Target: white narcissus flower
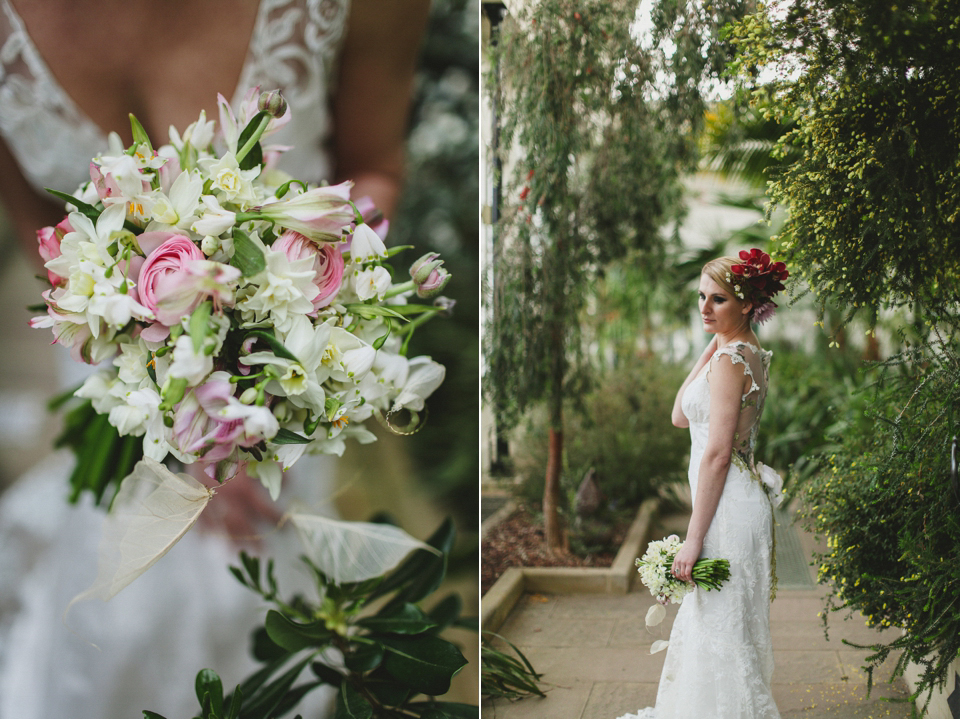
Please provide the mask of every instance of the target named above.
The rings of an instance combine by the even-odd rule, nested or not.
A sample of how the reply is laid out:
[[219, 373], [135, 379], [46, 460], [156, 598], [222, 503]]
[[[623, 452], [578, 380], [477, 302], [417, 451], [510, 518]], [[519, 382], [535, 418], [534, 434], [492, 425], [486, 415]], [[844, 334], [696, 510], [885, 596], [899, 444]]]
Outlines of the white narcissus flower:
[[384, 295], [391, 285], [391, 278], [389, 272], [383, 267], [378, 266], [357, 271], [354, 275], [354, 289], [358, 297], [362, 302], [376, 297], [378, 300], [382, 300]]
[[269, 492], [271, 499], [275, 501], [278, 499], [282, 482], [282, 475], [283, 469], [279, 462], [268, 459], [263, 461], [250, 461], [247, 465], [247, 471], [249, 475], [260, 480], [263, 485]]
[[209, 195], [202, 195], [200, 199], [205, 208], [199, 218], [191, 224], [190, 229], [200, 235], [207, 235], [218, 236], [235, 226], [236, 214], [221, 207], [216, 197]]
[[210, 179], [213, 189], [221, 193], [226, 201], [246, 208], [257, 201], [257, 196], [253, 186], [253, 181], [260, 173], [259, 165], [246, 171], [241, 169], [234, 153], [229, 152], [220, 158], [201, 158], [198, 162], [204, 174]]
[[266, 269], [250, 279], [255, 291], [236, 304], [241, 311], [254, 313], [257, 322], [271, 315], [276, 327], [285, 332], [292, 316], [309, 314], [314, 310], [312, 301], [319, 291], [312, 281], [315, 275], [312, 260], [308, 259], [290, 261], [284, 253], [275, 251], [267, 251], [265, 255]]
[[358, 382], [372, 368], [376, 355], [376, 350], [343, 328], [332, 326], [330, 339], [324, 354], [321, 371], [317, 372], [323, 382], [328, 378], [344, 382], [349, 381]]
[[122, 401], [110, 392], [117, 383], [117, 376], [109, 370], [101, 370], [89, 376], [75, 393], [76, 397], [90, 399], [93, 407], [99, 414], [107, 414]]
[[202, 348], [198, 353], [195, 349], [192, 338], [187, 334], [183, 334], [177, 339], [173, 352], [173, 361], [169, 369], [169, 377], [186, 379], [188, 386], [198, 386], [213, 370], [213, 357], [205, 353]]
[[153, 231], [174, 227], [186, 230], [198, 219], [197, 214], [203, 189], [204, 179], [198, 171], [184, 171], [179, 174], [173, 182], [168, 193], [155, 192], [151, 212], [151, 218], [162, 227], [148, 226], [145, 231]]
[[409, 361], [409, 372], [402, 390], [395, 400], [392, 409], [394, 411], [404, 408], [416, 411], [422, 411], [424, 407], [424, 400], [432, 394], [440, 385], [443, 381], [445, 376], [445, 367], [426, 356], [421, 356]]

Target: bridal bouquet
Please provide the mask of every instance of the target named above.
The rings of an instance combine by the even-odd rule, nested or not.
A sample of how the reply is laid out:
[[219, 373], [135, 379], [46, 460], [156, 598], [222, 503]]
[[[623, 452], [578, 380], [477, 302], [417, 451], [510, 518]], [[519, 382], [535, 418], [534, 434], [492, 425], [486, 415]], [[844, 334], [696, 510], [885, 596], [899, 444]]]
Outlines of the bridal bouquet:
[[[96, 364], [112, 361], [87, 379], [77, 392], [124, 437], [136, 437], [135, 452], [159, 464], [170, 456], [184, 464], [200, 463], [208, 475], [223, 483], [245, 469], [278, 497], [282, 473], [306, 453], [341, 454], [348, 438], [365, 444], [376, 438], [363, 424], [373, 416], [399, 433], [414, 429], [426, 399], [444, 379], [444, 367], [427, 357], [406, 358], [409, 340], [416, 326], [453, 305], [443, 297], [428, 305], [408, 301], [437, 295], [450, 278], [435, 252], [423, 256], [400, 278], [388, 262], [401, 248], [385, 249], [386, 222], [368, 199], [351, 199], [351, 182], [314, 188], [279, 171], [275, 162], [286, 147], [264, 145], [261, 141], [291, 118], [280, 93], [250, 93], [237, 113], [219, 96], [219, 127], [203, 114], [181, 134], [171, 127], [168, 144], [154, 149], [140, 123], [131, 115], [134, 143], [125, 149], [116, 133], [111, 135], [108, 149], [90, 163], [90, 179], [71, 196], [51, 191], [67, 201], [69, 213], [58, 225], [37, 232], [50, 286], [43, 294], [47, 314], [32, 320], [32, 327], [48, 328], [76, 360]], [[121, 454], [96, 432], [87, 431], [77, 469], [94, 472], [103, 458]]]
[[[671, 535], [664, 539], [650, 542], [643, 556], [636, 561], [641, 580], [658, 602], [647, 612], [646, 623], [648, 627], [659, 624], [665, 616], [665, 605], [669, 603], [680, 603], [685, 595], [693, 590], [693, 585], [675, 578], [671, 571], [674, 560], [682, 545], [678, 535]], [[725, 559], [700, 559], [693, 565], [693, 584], [706, 590], [717, 589], [730, 577], [729, 561]]]

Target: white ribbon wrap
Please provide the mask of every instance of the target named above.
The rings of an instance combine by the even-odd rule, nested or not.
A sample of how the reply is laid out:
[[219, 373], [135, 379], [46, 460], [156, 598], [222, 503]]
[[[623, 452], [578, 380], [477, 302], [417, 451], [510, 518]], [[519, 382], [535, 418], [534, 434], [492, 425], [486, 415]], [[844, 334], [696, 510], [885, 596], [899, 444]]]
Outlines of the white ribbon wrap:
[[779, 507], [782, 502], [784, 497], [782, 492], [783, 484], [783, 480], [779, 473], [762, 463], [758, 462], [756, 465], [759, 477], [761, 482], [767, 490], [774, 507]]

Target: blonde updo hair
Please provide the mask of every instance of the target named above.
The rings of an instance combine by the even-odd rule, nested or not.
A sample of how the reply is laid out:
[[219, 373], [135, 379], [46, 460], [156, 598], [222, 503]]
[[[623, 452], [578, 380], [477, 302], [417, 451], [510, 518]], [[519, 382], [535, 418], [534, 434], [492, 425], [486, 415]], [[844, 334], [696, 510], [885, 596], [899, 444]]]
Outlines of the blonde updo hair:
[[[733, 275], [731, 268], [734, 264], [739, 264], [743, 261], [739, 258], [730, 256], [723, 256], [709, 261], [702, 267], [701, 274], [705, 275], [715, 282], [733, 297], [736, 301], [749, 303], [750, 301], [740, 297], [741, 292], [727, 279]], [[753, 313], [755, 308], [752, 307], [748, 317], [752, 319]]]

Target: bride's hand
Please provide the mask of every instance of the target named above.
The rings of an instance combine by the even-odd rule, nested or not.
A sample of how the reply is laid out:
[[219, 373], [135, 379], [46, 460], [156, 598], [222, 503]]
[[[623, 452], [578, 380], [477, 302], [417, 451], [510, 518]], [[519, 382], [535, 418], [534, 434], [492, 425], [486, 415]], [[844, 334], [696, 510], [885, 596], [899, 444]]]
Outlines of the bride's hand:
[[674, 576], [682, 581], [688, 582], [692, 582], [692, 573], [694, 564], [698, 561], [702, 548], [702, 544], [688, 540], [683, 543], [681, 548], [674, 559], [672, 567], [672, 572]]
[[218, 485], [205, 475], [200, 468], [200, 463], [188, 466], [188, 472], [200, 481], [214, 489], [216, 494], [200, 516], [199, 524], [202, 529], [211, 533], [226, 534], [234, 544], [256, 546], [265, 528], [278, 522], [281, 516], [280, 512], [267, 496], [265, 490], [259, 481], [251, 477], [244, 471], [222, 485]]

